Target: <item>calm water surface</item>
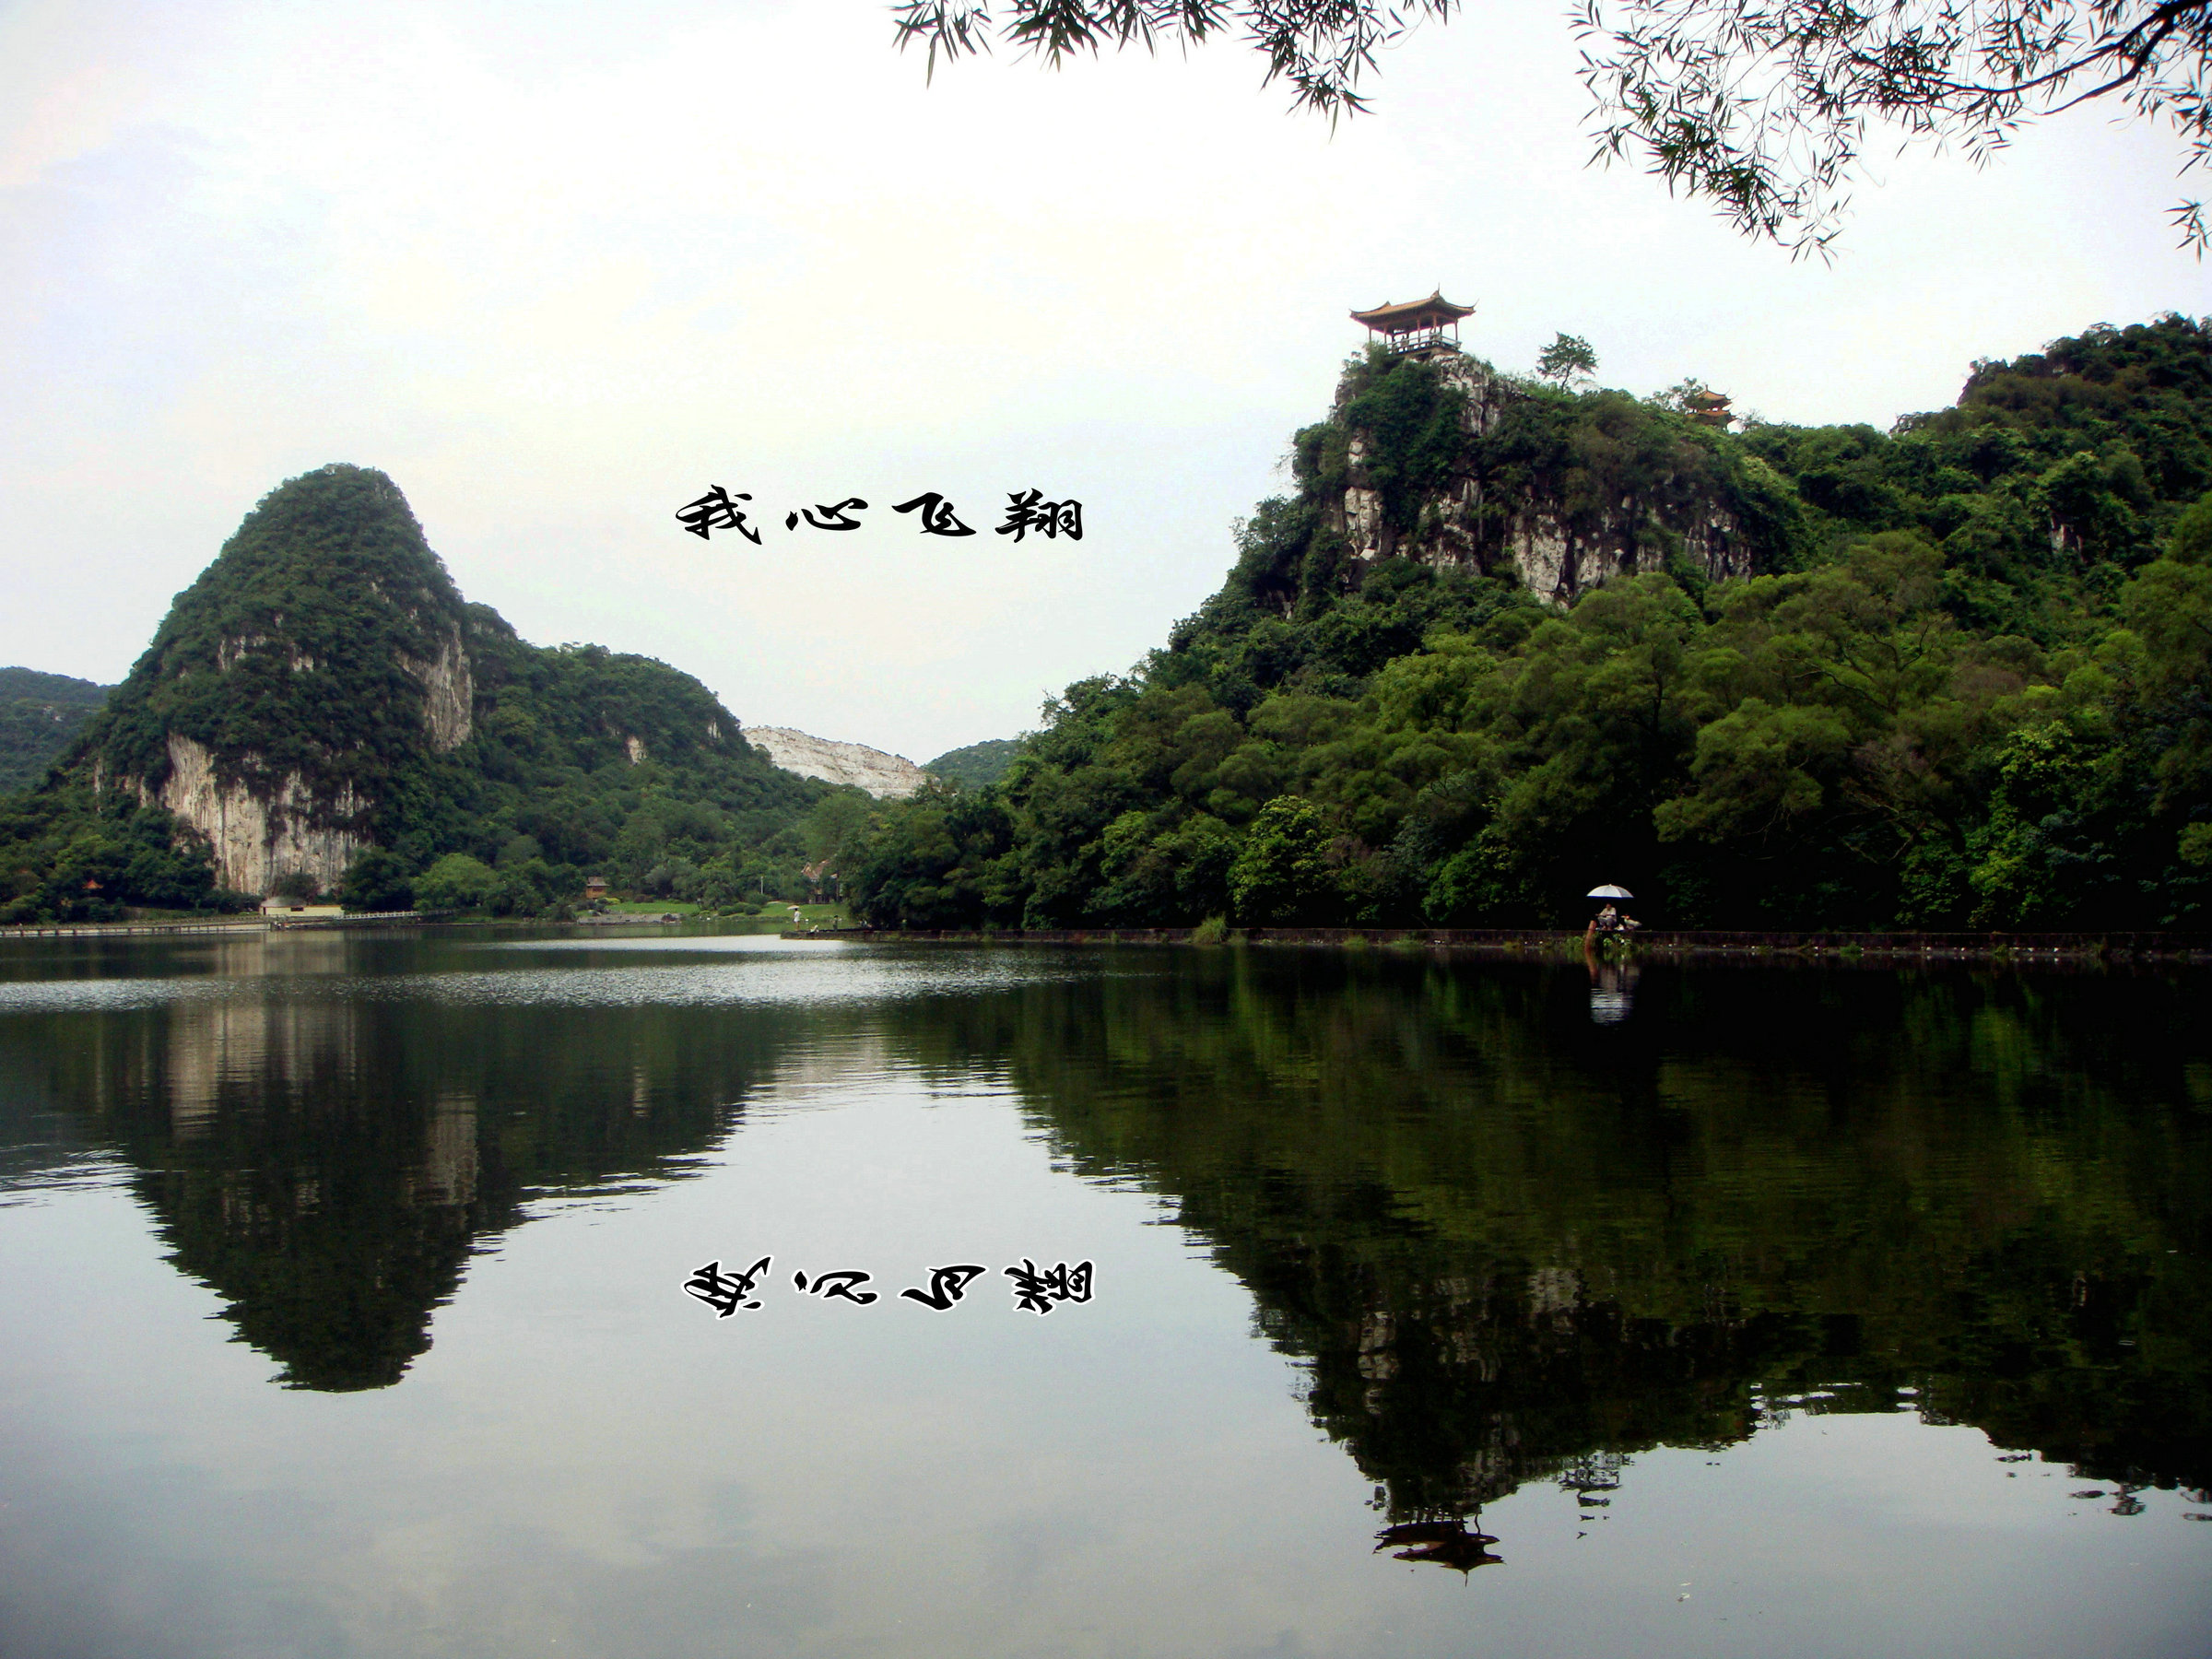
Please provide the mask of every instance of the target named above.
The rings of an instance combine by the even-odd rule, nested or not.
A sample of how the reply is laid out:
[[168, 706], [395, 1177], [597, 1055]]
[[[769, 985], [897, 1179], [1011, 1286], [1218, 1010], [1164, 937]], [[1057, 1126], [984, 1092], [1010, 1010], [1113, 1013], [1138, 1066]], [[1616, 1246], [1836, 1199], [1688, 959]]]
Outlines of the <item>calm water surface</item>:
[[[297, 934], [252, 940], [20, 941], [0, 946], [0, 1654], [47, 1656], [654, 1655], [2205, 1655], [2212, 1631], [2212, 981], [2202, 976], [1743, 970], [1620, 974], [1295, 952], [842, 947], [748, 935], [570, 939]], [[1085, 1263], [1092, 1295], [1024, 1312], [1005, 1267]], [[725, 1319], [684, 1288], [705, 1263], [738, 1271], [767, 1256], [750, 1300]], [[984, 1267], [942, 1312], [899, 1294], [947, 1265]]]

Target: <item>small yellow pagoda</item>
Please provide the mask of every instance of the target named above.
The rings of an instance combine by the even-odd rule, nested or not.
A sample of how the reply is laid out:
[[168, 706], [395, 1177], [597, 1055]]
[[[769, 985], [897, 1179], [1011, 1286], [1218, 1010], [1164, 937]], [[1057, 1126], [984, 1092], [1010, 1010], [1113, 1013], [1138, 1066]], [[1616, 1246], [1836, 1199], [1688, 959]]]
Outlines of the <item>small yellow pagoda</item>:
[[1442, 297], [1440, 290], [1424, 300], [1394, 304], [1388, 302], [1369, 311], [1353, 311], [1349, 314], [1381, 337], [1387, 349], [1394, 353], [1412, 353], [1436, 350], [1459, 351], [1458, 321], [1473, 314], [1476, 307], [1456, 305]]
[[1734, 418], [1730, 411], [1731, 398], [1719, 393], [1705, 390], [1688, 394], [1684, 400], [1686, 416], [1693, 422], [1725, 429]]

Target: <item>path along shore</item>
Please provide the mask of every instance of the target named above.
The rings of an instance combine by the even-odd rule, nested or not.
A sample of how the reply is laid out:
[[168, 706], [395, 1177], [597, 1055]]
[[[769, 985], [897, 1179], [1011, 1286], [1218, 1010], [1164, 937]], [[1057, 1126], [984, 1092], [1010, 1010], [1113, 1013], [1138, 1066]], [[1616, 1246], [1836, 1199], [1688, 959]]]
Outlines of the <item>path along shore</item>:
[[[1889, 933], [1641, 930], [1632, 935], [1613, 935], [1602, 948], [1647, 960], [1771, 958], [1887, 962], [1954, 960], [2161, 961], [2212, 964], [2212, 934], [2146, 931], [2080, 933]], [[1436, 928], [1242, 928], [1204, 937], [1194, 928], [957, 931], [856, 928], [785, 932], [783, 938], [873, 943], [935, 942], [1009, 945], [1188, 945], [1195, 943], [1279, 947], [1341, 948], [1392, 947], [1522, 959], [1582, 958], [1586, 937], [1581, 931]]]
[[[1968, 960], [2165, 962], [2212, 964], [2212, 933], [2167, 931], [1912, 933], [1641, 930], [1630, 936], [1614, 935], [1601, 948], [1647, 960], [1773, 958], [1879, 962]], [[1515, 959], [1578, 959], [1585, 953], [1585, 935], [1580, 931], [1530, 929], [1251, 927], [1218, 933], [1186, 927], [1027, 930], [947, 930], [851, 927], [785, 931], [783, 939], [819, 942], [1126, 946], [1201, 945], [1354, 949], [1385, 947]], [[0, 941], [23, 938], [258, 935], [276, 931], [453, 924], [451, 916], [401, 912], [298, 920], [265, 918], [0, 926]], [[601, 917], [600, 924], [667, 924], [665, 916]]]
[[418, 912], [411, 911], [306, 918], [253, 916], [214, 919], [66, 924], [32, 924], [0, 925], [0, 940], [39, 937], [116, 937], [147, 935], [255, 935], [276, 931], [429, 924], [445, 923], [453, 912]]

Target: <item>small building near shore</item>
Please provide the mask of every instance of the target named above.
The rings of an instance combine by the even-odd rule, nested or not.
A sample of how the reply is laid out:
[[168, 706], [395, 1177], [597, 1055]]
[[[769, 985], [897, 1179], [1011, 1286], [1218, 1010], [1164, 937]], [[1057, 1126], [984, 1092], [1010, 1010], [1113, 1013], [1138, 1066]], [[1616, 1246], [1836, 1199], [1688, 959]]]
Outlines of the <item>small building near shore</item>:
[[264, 898], [260, 909], [264, 916], [316, 918], [343, 916], [343, 907], [337, 903], [317, 902], [274, 894]]

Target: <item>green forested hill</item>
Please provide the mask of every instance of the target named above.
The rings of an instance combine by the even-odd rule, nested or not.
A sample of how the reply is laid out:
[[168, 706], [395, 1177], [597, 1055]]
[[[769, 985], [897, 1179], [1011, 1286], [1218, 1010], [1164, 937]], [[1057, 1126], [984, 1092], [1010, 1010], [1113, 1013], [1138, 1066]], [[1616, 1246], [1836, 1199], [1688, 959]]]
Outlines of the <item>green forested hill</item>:
[[776, 769], [743, 740], [737, 720], [698, 681], [658, 662], [588, 645], [530, 646], [490, 608], [463, 600], [392, 480], [370, 469], [333, 465], [289, 481], [263, 500], [166, 617], [147, 651], [44, 788], [0, 806], [0, 919], [108, 912], [118, 905], [224, 905], [222, 850], [155, 805], [179, 766], [205, 766], [207, 786], [286, 825], [275, 876], [300, 890], [337, 888], [349, 904], [377, 908], [425, 901], [535, 914], [580, 896], [587, 874], [605, 875], [617, 888], [726, 905], [745, 894], [798, 889], [797, 865], [819, 853], [806, 816], [834, 792]]
[[86, 680], [15, 666], [0, 667], [0, 795], [29, 788], [41, 781], [50, 764], [70, 744], [102, 704], [109, 688]]
[[966, 786], [978, 787], [998, 782], [1022, 750], [1022, 740], [1018, 738], [987, 740], [947, 752], [925, 763], [923, 770], [936, 776]]
[[[1453, 417], [1444, 377], [1414, 359], [1355, 359], [1332, 418], [1293, 440], [1297, 492], [1254, 511], [1224, 587], [1128, 676], [1074, 684], [996, 789], [921, 795], [888, 818], [851, 890], [874, 919], [916, 925], [1312, 922], [1580, 924], [1583, 892], [1604, 880], [1630, 886], [1646, 924], [2006, 928], [2202, 925], [2212, 868], [2212, 324], [2174, 316], [2123, 329], [2101, 326], [2010, 362], [1977, 362], [1955, 407], [1873, 427], [1707, 429], [1662, 402], [1522, 385], [1481, 430]], [[1525, 591], [1502, 548], [1531, 500], [1565, 525], [1607, 514], [1632, 571], [1551, 606]], [[1356, 453], [1415, 557], [1348, 559], [1343, 490]], [[1724, 579], [1694, 555], [1692, 514], [1727, 514], [1751, 571]], [[1439, 520], [1478, 497], [1461, 556], [1440, 556]]]

